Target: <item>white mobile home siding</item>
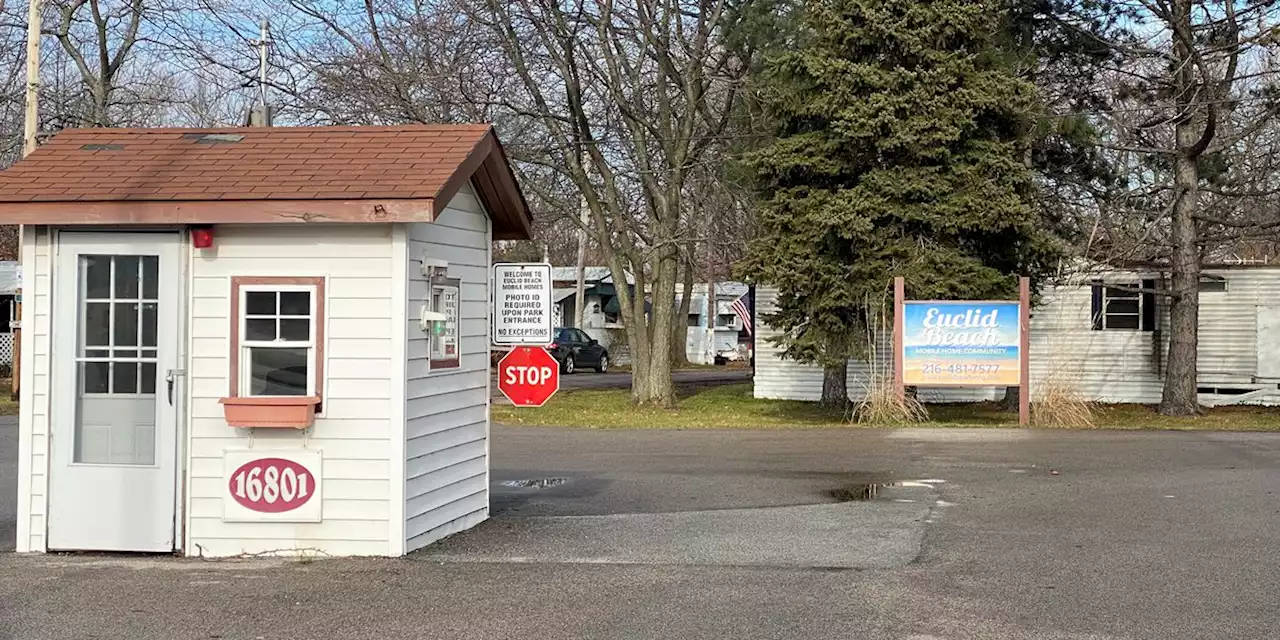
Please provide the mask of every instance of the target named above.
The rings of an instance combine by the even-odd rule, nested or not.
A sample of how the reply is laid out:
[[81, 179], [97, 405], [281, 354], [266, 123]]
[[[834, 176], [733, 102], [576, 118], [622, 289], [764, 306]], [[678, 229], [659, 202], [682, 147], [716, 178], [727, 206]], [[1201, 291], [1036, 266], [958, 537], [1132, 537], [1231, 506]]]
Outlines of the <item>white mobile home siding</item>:
[[[1047, 382], [1067, 384], [1083, 397], [1102, 402], [1155, 402], [1159, 400], [1162, 382], [1157, 370], [1156, 338], [1158, 334], [1152, 331], [1120, 330], [1092, 330], [1092, 292], [1088, 281], [1081, 284], [1049, 287], [1041, 293], [1041, 306], [1032, 310], [1029, 359], [1033, 394]], [[1136, 274], [1119, 280], [1127, 282], [1140, 279]]]
[[[399, 339], [400, 327], [393, 327], [392, 305], [404, 295], [394, 288], [392, 256], [392, 225], [288, 225], [218, 226], [215, 250], [193, 251], [190, 263], [188, 373], [189, 394], [188, 505], [185, 547], [189, 555], [227, 556], [241, 553], [322, 551], [332, 555], [390, 555], [396, 551], [391, 535], [392, 504], [402, 499], [399, 476], [391, 467], [392, 439], [402, 437], [398, 426], [392, 423], [393, 383], [400, 384], [393, 360], [393, 342]], [[229, 394], [230, 300], [232, 276], [326, 276], [326, 342], [322, 412], [312, 428], [302, 433], [291, 429], [240, 429], [227, 426], [219, 399]], [[322, 521], [318, 523], [236, 523], [223, 521], [223, 450], [250, 447], [256, 450], [307, 448], [322, 451]]]
[[[759, 286], [756, 291], [755, 324], [755, 352], [754, 396], [758, 398], [817, 401], [821, 396], [823, 374], [820, 367], [781, 358], [782, 349], [770, 340], [783, 333], [764, 322], [764, 318], [776, 309], [777, 290]], [[847, 374], [847, 390], [852, 401], [860, 401], [872, 384], [892, 383], [892, 348], [890, 335], [879, 335], [876, 340], [874, 357], [868, 361], [850, 359]], [[924, 402], [961, 402], [995, 399], [997, 391], [990, 389], [954, 389], [920, 388], [917, 395]]]
[[[405, 422], [405, 551], [410, 551], [483, 521], [488, 516], [489, 360], [488, 342], [491, 221], [469, 184], [457, 193], [433, 223], [406, 225], [407, 257], [408, 287], [405, 334], [407, 355]], [[429, 371], [429, 341], [419, 324], [422, 305], [430, 300], [429, 283], [423, 275], [420, 261], [424, 258], [448, 261], [448, 277], [460, 279], [460, 368]]]
[[[1168, 324], [1164, 301], [1157, 299], [1160, 331], [1092, 330], [1091, 276], [1076, 284], [1048, 287], [1042, 292], [1040, 305], [1031, 312], [1030, 374], [1033, 392], [1051, 382], [1068, 384], [1081, 396], [1098, 402], [1155, 403], [1161, 399], [1162, 365], [1168, 349]], [[1258, 308], [1280, 301], [1280, 268], [1207, 269], [1205, 275], [1223, 277], [1227, 282], [1226, 292], [1201, 292], [1198, 366], [1200, 387], [1244, 388], [1258, 382], [1258, 340]], [[775, 308], [776, 291], [762, 287], [757, 290], [757, 322], [755, 396], [763, 398], [817, 400], [821, 390], [821, 369], [778, 358], [780, 349], [767, 342], [767, 338], [780, 334], [761, 319]], [[1003, 388], [939, 390], [921, 395], [928, 401], [957, 401], [1000, 398]], [[850, 361], [850, 395], [856, 399], [867, 378], [868, 367], [864, 362]], [[1114, 273], [1101, 276], [1103, 282], [1134, 282], [1155, 275]], [[891, 376], [891, 349], [884, 339], [876, 367]], [[1273, 397], [1259, 402], [1275, 402]]]
[[50, 412], [50, 344], [53, 235], [48, 227], [25, 226], [21, 257], [24, 269], [22, 330], [20, 385], [25, 395], [19, 411], [18, 505], [16, 551], [46, 551], [46, 516], [48, 511]]
[[[1091, 328], [1091, 291], [1088, 281], [1045, 289], [1041, 307], [1034, 309], [1031, 328], [1031, 381], [1034, 389], [1054, 380], [1068, 383], [1083, 397], [1102, 402], [1158, 403], [1161, 398], [1164, 365], [1168, 349], [1168, 321], [1165, 302], [1157, 298], [1160, 332], [1128, 331], [1096, 331]], [[1280, 269], [1270, 268], [1208, 269], [1204, 275], [1225, 278], [1228, 290], [1220, 292], [1206, 291], [1199, 293], [1200, 319], [1198, 354], [1198, 379], [1200, 387], [1246, 388], [1257, 383], [1258, 307], [1280, 296]], [[1158, 277], [1150, 274], [1107, 274], [1103, 282], [1128, 281]]]

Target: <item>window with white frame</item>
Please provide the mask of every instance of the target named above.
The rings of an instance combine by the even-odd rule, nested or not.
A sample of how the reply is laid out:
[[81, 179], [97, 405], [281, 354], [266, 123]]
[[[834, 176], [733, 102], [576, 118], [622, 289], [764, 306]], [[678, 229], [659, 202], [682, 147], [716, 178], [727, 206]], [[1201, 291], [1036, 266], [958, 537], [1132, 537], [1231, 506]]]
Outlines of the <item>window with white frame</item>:
[[1160, 281], [1156, 279], [1143, 279], [1138, 281], [1118, 282], [1093, 281], [1092, 286], [1092, 329], [1099, 330], [1140, 331], [1150, 332], [1157, 330], [1157, 302], [1156, 295], [1159, 289]]
[[1136, 288], [1132, 289], [1116, 287], [1103, 287], [1103, 330], [1114, 329], [1139, 330], [1141, 326], [1143, 298]]
[[279, 279], [261, 278], [236, 283], [238, 316], [235, 348], [238, 364], [236, 393], [241, 396], [319, 396], [321, 385], [323, 318], [323, 281], [319, 279]]
[[432, 277], [430, 310], [440, 315], [444, 319], [433, 323], [430, 338], [430, 370], [460, 368], [460, 280], [448, 278], [443, 272]]

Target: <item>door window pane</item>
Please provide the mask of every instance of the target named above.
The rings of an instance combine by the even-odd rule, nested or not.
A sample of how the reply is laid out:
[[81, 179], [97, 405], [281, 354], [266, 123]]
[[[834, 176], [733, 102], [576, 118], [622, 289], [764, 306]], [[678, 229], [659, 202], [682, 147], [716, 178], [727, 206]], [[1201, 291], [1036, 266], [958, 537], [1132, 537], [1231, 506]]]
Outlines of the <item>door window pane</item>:
[[138, 362], [116, 362], [112, 364], [113, 369], [112, 384], [112, 392], [116, 394], [133, 394], [137, 393], [138, 385]]
[[140, 292], [140, 259], [136, 256], [115, 256], [114, 290], [116, 299], [138, 299]]
[[156, 385], [156, 374], [157, 368], [156, 363], [149, 363], [145, 362], [141, 364], [141, 376], [139, 392], [145, 394], [151, 394], [155, 393]]
[[142, 338], [141, 345], [149, 347], [157, 347], [158, 319], [158, 303], [154, 302], [147, 302], [142, 305], [142, 327], [141, 334]]
[[103, 299], [110, 298], [112, 258], [111, 256], [95, 256], [91, 255], [82, 257], [85, 297], [89, 299]]
[[142, 278], [143, 298], [151, 300], [158, 300], [158, 266], [159, 256], [144, 256], [141, 258], [142, 264]]
[[99, 394], [108, 392], [109, 368], [109, 363], [105, 362], [83, 362], [81, 366], [82, 389], [83, 393]]
[[114, 306], [114, 346], [138, 346], [139, 312], [139, 304], [130, 302], [116, 302]]
[[92, 302], [85, 304], [83, 323], [84, 347], [110, 346], [110, 303], [102, 303]]

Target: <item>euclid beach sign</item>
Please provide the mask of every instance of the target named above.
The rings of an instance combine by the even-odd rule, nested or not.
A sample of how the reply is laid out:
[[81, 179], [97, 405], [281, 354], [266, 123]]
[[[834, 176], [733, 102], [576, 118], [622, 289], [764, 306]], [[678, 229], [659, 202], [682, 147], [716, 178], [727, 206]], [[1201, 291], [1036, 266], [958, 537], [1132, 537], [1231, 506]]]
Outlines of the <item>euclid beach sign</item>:
[[920, 301], [904, 301], [902, 347], [903, 366], [902, 383], [909, 386], [1018, 386], [1021, 379], [1021, 356], [1020, 305], [1016, 302]]

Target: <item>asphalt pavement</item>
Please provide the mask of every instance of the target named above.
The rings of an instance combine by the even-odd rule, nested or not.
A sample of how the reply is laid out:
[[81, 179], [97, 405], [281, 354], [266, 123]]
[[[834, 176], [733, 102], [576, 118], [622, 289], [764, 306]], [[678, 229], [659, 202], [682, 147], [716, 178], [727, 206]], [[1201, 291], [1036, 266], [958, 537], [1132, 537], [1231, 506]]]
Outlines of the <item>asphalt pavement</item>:
[[[826, 638], [1094, 640], [1115, 639], [1268, 639], [1280, 637], [1275, 593], [1280, 592], [1280, 434], [1023, 430], [577, 430], [494, 427], [492, 520], [405, 559], [217, 561], [121, 556], [0, 556], [0, 638]], [[872, 483], [886, 483], [871, 500], [845, 502]], [[0, 471], [14, 454], [0, 450]]]

